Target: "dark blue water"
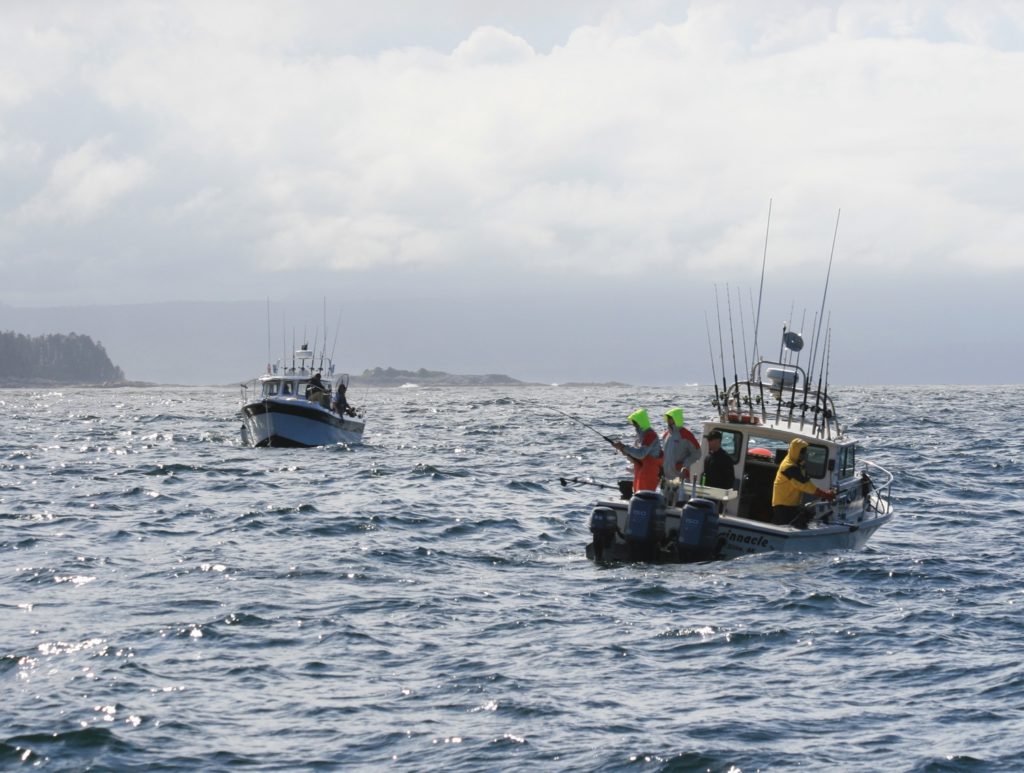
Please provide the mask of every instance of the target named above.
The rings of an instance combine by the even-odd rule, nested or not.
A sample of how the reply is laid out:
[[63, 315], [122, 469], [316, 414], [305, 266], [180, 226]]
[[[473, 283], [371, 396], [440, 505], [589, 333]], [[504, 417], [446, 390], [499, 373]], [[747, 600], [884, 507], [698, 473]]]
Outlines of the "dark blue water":
[[599, 489], [561, 486], [559, 476], [589, 476], [611, 482], [627, 469], [598, 436], [542, 408], [547, 405], [577, 414], [603, 431], [627, 436], [625, 416], [640, 404], [655, 414], [680, 403], [691, 420], [710, 411], [706, 390], [695, 387], [680, 391], [564, 388], [354, 390], [354, 402], [367, 405], [368, 429], [363, 446], [314, 449], [247, 449], [238, 444], [237, 394], [231, 389], [1, 390], [0, 402], [0, 767], [57, 770], [228, 769], [421, 770], [1012, 770], [1024, 767], [1024, 523], [1022, 387], [855, 388], [837, 392], [837, 407], [868, 456], [895, 471], [896, 517], [861, 551], [811, 555], [763, 555], [704, 565], [598, 567], [583, 558], [589, 508]]

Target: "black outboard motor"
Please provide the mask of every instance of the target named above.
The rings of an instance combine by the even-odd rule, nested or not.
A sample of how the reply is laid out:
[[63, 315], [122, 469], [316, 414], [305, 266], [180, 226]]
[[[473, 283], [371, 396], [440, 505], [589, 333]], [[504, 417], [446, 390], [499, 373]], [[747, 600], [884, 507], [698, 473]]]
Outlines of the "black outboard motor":
[[657, 491], [642, 490], [634, 494], [629, 503], [626, 523], [625, 538], [630, 547], [630, 553], [633, 560], [651, 561], [657, 558], [660, 545], [665, 535], [665, 504], [663, 495]]
[[681, 561], [686, 562], [711, 560], [716, 557], [718, 536], [719, 518], [716, 502], [705, 499], [695, 498], [689, 500], [682, 509], [677, 549]]
[[590, 522], [590, 528], [593, 538], [593, 559], [601, 561], [606, 551], [614, 544], [618, 529], [617, 514], [612, 508], [604, 507], [595, 507], [591, 513]]

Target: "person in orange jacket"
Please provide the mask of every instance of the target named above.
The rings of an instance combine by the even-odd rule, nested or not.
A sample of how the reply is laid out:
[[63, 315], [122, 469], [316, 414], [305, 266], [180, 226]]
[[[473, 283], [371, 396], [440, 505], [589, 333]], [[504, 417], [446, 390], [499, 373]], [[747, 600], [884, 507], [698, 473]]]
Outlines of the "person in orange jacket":
[[807, 514], [801, 506], [801, 494], [810, 494], [827, 501], [833, 501], [836, 493], [818, 488], [810, 479], [804, 466], [809, 443], [799, 438], [794, 438], [790, 443], [787, 455], [779, 467], [774, 481], [772, 501], [773, 509], [773, 523], [779, 525], [792, 524], [800, 528], [807, 528]]
[[612, 445], [631, 461], [634, 467], [633, 493], [642, 490], [657, 491], [661, 470], [663, 453], [661, 443], [657, 434], [652, 428], [647, 411], [640, 407], [628, 417], [636, 432], [636, 445], [627, 446], [618, 440]]

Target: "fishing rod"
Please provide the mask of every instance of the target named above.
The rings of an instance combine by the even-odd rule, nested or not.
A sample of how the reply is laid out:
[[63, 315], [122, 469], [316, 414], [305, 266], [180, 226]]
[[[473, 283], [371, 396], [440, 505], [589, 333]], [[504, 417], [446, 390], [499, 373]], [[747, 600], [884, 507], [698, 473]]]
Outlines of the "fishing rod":
[[[782, 397], [785, 385], [783, 380], [778, 387], [778, 394], [775, 395], [777, 406], [775, 421], [777, 425], [780, 421], [781, 417]], [[783, 348], [786, 338], [788, 322], [783, 324], [782, 339], [780, 343], [780, 351], [778, 360], [780, 364], [785, 365], [783, 358]], [[784, 366], [783, 371], [783, 379], [785, 378], [786, 370]]]
[[715, 370], [713, 355], [713, 349], [711, 341], [709, 323], [706, 310], [705, 310], [704, 314], [709, 350], [709, 356], [713, 373], [713, 384], [715, 391], [715, 398], [716, 404], [721, 414], [721, 399], [718, 388], [717, 379], [717, 374]]
[[[759, 389], [759, 396], [761, 408], [761, 419], [762, 423], [767, 421], [764, 393], [764, 383], [759, 371], [758, 383]], [[754, 345], [755, 349], [752, 353], [751, 364], [751, 374], [753, 374], [753, 369], [756, 364], [760, 363], [760, 358], [756, 350], [756, 327], [755, 329], [755, 340]], [[752, 290], [750, 290], [750, 300], [752, 319], [754, 319], [754, 308]]]
[[[808, 407], [807, 400], [810, 388], [810, 383], [813, 379], [814, 371], [814, 363], [812, 359], [809, 369], [805, 375], [802, 394], [802, 398], [800, 424], [800, 431], [803, 431], [806, 412]], [[817, 311], [812, 321], [812, 328], [816, 327], [817, 319]]]
[[619, 442], [619, 441], [609, 437], [601, 432], [591, 425], [572, 415], [552, 406], [541, 406], [546, 409], [557, 413], [568, 418], [573, 421], [590, 430], [602, 437], [606, 441], [613, 445]]
[[[830, 368], [831, 328], [828, 328], [826, 335], [826, 350], [825, 357], [826, 365], [825, 374], [824, 397], [823, 412], [824, 410], [823, 423], [827, 439], [831, 440], [831, 426], [828, 422], [828, 383]], [[837, 432], [838, 430], [838, 420], [837, 423]]]
[[324, 367], [324, 358], [326, 354], [327, 327], [326, 324], [326, 297], [324, 297], [322, 307], [322, 317], [324, 333], [324, 340], [320, 355], [320, 366], [319, 370], [322, 372]]
[[562, 486], [566, 486], [573, 484], [588, 485], [601, 488], [616, 490], [618, 490], [618, 487], [586, 479], [581, 479], [577, 477], [570, 478], [560, 477], [559, 480]]
[[[787, 421], [787, 427], [791, 426], [793, 418], [793, 414], [795, 406], [795, 401], [797, 380], [799, 369], [800, 358], [803, 346], [801, 346], [797, 351], [795, 367], [793, 374], [793, 382], [791, 392], [791, 397], [789, 407], [789, 413]], [[806, 310], [802, 312], [801, 325], [802, 330], [805, 322]]]
[[[817, 388], [815, 398], [815, 403], [812, 421], [812, 433], [820, 437], [824, 437], [824, 427], [825, 413], [821, 402], [822, 396], [822, 378], [825, 367], [825, 359], [824, 357], [819, 365]], [[823, 423], [820, 429], [820, 436], [819, 433], [819, 428], [817, 423], [819, 410], [821, 410]], [[829, 328], [830, 326], [830, 314], [829, 316]]]
[[336, 324], [336, 329], [330, 357], [330, 360], [333, 365], [334, 359], [335, 354], [338, 335], [340, 331], [340, 327], [342, 312], [341, 308], [339, 308], [338, 316], [338, 320]]
[[[720, 317], [720, 307], [717, 286], [717, 282], [714, 286], [716, 303], [716, 313], [720, 345], [720, 361], [722, 369], [722, 374], [723, 398], [727, 404], [728, 398], [728, 389], [726, 381], [726, 374], [724, 356], [724, 345], [722, 337], [722, 329]], [[728, 411], [728, 405], [726, 404], [726, 414]]]
[[[745, 332], [745, 321], [742, 306], [742, 298], [739, 288], [737, 288], [737, 301], [738, 309], [740, 314], [742, 343], [743, 343], [743, 358], [749, 369], [751, 363], [748, 359]], [[746, 380], [748, 396], [748, 408], [751, 414], [753, 413], [753, 402], [750, 381], [750, 372], [748, 371]]]
[[753, 347], [753, 357], [758, 359], [759, 355], [757, 346], [758, 342], [759, 324], [762, 298], [768, 241], [772, 204], [772, 199], [770, 198], [763, 255], [761, 276], [756, 316], [755, 321]]
[[736, 351], [731, 310], [731, 296], [728, 283], [726, 283], [727, 309], [729, 322], [732, 359], [734, 370], [734, 384], [733, 388], [736, 394], [737, 408], [737, 412], [742, 412], [742, 403], [738, 380], [738, 369], [736, 363]]
[[812, 350], [811, 371], [813, 372], [815, 362], [818, 351], [818, 347], [821, 330], [821, 326], [824, 320], [824, 311], [829, 284], [832, 265], [837, 238], [839, 221], [841, 208], [837, 213], [833, 239], [822, 298], [820, 314], [818, 320], [818, 328], [815, 334]]

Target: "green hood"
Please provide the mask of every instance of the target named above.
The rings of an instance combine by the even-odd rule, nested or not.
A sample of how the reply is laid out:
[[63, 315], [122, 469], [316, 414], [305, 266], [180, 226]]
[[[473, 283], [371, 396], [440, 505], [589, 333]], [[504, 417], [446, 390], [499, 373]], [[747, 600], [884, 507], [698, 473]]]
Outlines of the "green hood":
[[650, 420], [646, 409], [640, 408], [629, 415], [628, 420], [636, 423], [641, 431], [645, 431], [651, 428]]
[[671, 417], [674, 423], [676, 428], [680, 428], [684, 426], [684, 414], [682, 408], [676, 407], [667, 411], [664, 415], [666, 418]]

